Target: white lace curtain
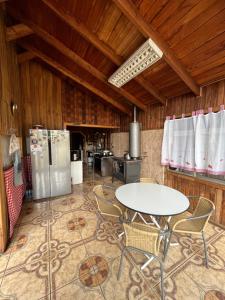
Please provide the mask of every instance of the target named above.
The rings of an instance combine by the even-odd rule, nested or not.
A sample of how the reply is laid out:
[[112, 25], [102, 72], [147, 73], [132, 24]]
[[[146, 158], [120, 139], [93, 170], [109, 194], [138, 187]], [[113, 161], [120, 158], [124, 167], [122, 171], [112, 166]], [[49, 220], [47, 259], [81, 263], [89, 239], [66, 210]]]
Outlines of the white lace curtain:
[[201, 113], [195, 116], [185, 118], [170, 120], [166, 120], [164, 126], [164, 133], [162, 147], [162, 157], [161, 164], [177, 168], [180, 168], [191, 171], [207, 173], [217, 175], [225, 175], [225, 109], [215, 113], [212, 112], [205, 115]]

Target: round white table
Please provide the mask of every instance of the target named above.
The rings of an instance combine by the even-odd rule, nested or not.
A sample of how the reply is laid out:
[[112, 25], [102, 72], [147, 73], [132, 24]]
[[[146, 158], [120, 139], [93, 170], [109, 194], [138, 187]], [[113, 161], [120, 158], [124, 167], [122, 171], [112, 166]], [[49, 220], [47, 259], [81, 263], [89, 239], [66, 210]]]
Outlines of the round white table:
[[[135, 211], [135, 213], [131, 221], [134, 221], [137, 215], [143, 220], [145, 224], [151, 224], [145, 220], [141, 214], [142, 213], [150, 215], [151, 218], [154, 224], [160, 229], [160, 226], [155, 217], [156, 216], [168, 216], [167, 222], [170, 222], [171, 216], [179, 214], [187, 210], [190, 204], [188, 199], [185, 195], [178, 191], [167, 186], [157, 184], [147, 183], [129, 183], [117, 188], [115, 195], [119, 202], [125, 206]], [[148, 261], [141, 267], [142, 271], [154, 258], [147, 255]]]
[[142, 213], [148, 214], [154, 216], [171, 216], [179, 214], [187, 210], [189, 206], [189, 200], [185, 195], [178, 191], [167, 186], [157, 184], [147, 183], [129, 183], [117, 188], [115, 195], [119, 202], [121, 202], [125, 206], [137, 212]]

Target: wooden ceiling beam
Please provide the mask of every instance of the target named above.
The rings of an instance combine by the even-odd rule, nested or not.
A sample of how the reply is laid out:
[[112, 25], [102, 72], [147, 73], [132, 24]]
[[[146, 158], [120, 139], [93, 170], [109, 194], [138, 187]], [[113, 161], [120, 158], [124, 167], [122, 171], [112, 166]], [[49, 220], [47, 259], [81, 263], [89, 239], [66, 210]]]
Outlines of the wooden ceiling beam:
[[57, 4], [54, 0], [54, 5], [51, 0], [42, 0], [53, 12], [71, 27], [75, 30], [81, 35], [98, 49], [104, 54], [113, 62], [117, 65], [121, 65], [124, 61], [122, 57], [114, 53], [113, 49], [107, 45], [104, 41], [102, 41], [91, 31], [82, 23], [76, 21], [76, 19], [64, 10], [60, 4], [61, 3]]
[[167, 98], [155, 87], [152, 83], [145, 79], [141, 76], [138, 76], [135, 80], [144, 88], [160, 102], [161, 104], [166, 105], [167, 101]]
[[23, 63], [27, 61], [31, 60], [37, 56], [33, 53], [29, 51], [26, 51], [17, 55], [17, 59], [19, 64]]
[[[54, 13], [75, 30], [99, 50], [114, 63], [119, 67], [125, 60], [120, 56], [116, 54], [114, 50], [105, 43], [99, 39], [97, 35], [90, 30], [82, 23], [76, 21], [76, 19], [65, 11], [60, 4], [54, 3], [50, 0], [42, 0]], [[140, 76], [134, 79], [136, 81], [145, 89], [164, 105], [166, 102], [166, 97], [159, 92], [159, 90], [146, 80]], [[122, 94], [128, 99], [131, 100], [132, 103], [136, 105], [132, 100], [128, 98], [129, 95]], [[122, 89], [116, 88], [117, 92]]]
[[77, 64], [90, 73], [103, 82], [108, 85], [109, 88], [115, 90], [116, 92], [124, 97], [130, 102], [142, 110], [146, 111], [147, 109], [146, 105], [141, 101], [131, 94], [124, 89], [119, 89], [115, 87], [108, 83], [108, 79], [105, 74], [104, 74], [97, 69], [78, 55], [71, 49], [67, 47], [64, 43], [59, 40], [45, 30], [40, 27], [32, 22], [33, 21], [23, 20], [25, 24], [26, 23], [28, 22], [30, 27], [34, 29], [32, 30], [45, 41], [53, 46], [63, 54], [71, 59]]
[[134, 4], [129, 0], [112, 0], [118, 7], [121, 11], [137, 28], [146, 38], [152, 38], [152, 39], [162, 51], [164, 55], [164, 58], [170, 66], [184, 82], [191, 90], [195, 95], [200, 95], [200, 88], [191, 76], [187, 71], [181, 62], [176, 56], [172, 50], [167, 43], [167, 42], [162, 39], [159, 33], [154, 30], [148, 23], [146, 23], [144, 19]]
[[75, 74], [45, 54], [34, 47], [30, 45], [25, 45], [22, 41], [21, 45], [26, 48], [30, 52], [34, 55], [38, 57], [46, 63], [67, 77], [78, 83], [86, 88], [116, 108], [120, 111], [126, 114], [131, 115], [131, 111], [124, 105], [113, 99], [104, 93], [99, 89], [96, 88], [88, 82], [84, 80], [79, 76]]
[[6, 28], [6, 37], [7, 41], [11, 41], [24, 37], [33, 33], [32, 29], [26, 25], [24, 24], [17, 24]]

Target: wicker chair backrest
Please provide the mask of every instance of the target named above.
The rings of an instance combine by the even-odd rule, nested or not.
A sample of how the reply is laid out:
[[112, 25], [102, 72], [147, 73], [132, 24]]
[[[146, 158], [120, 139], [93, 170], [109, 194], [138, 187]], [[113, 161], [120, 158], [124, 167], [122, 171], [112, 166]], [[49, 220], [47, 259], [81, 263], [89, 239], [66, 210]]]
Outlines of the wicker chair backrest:
[[115, 207], [112, 203], [107, 200], [107, 196], [108, 196], [107, 192], [105, 191], [105, 187], [102, 185], [98, 185], [94, 187], [93, 190], [99, 211], [103, 214], [115, 216], [119, 216], [121, 214], [119, 209]]
[[153, 178], [142, 177], [141, 179], [140, 177], [140, 182], [143, 183], [157, 183], [157, 181]]
[[158, 256], [160, 243], [161, 240], [160, 235], [160, 231], [154, 228], [154, 232], [153, 230], [151, 233], [150, 226], [148, 231], [144, 230], [141, 230], [141, 226], [143, 227], [146, 225], [140, 225], [140, 228], [135, 228], [136, 225], [129, 224], [123, 223], [124, 227], [126, 239], [126, 243], [125, 241], [127, 247], [133, 247], [153, 254], [157, 256]]
[[213, 202], [208, 199], [201, 196], [199, 199], [198, 203], [193, 213], [192, 217], [198, 217], [203, 216], [205, 217], [194, 220], [192, 220], [198, 224], [199, 231], [202, 231], [206, 225], [212, 213], [215, 208]]

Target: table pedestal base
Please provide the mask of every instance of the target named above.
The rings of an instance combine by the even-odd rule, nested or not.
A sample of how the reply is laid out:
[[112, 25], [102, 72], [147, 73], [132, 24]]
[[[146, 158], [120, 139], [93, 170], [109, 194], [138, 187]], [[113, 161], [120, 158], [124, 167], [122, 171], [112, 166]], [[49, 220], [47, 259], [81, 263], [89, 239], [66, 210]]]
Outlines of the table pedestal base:
[[159, 224], [155, 218], [156, 217], [154, 217], [150, 215], [150, 217], [153, 222], [147, 222], [141, 214], [142, 213], [136, 212], [135, 212], [131, 220], [132, 223], [138, 215], [139, 216], [143, 222], [147, 225], [156, 225], [156, 228], [157, 226], [160, 230], [160, 226]]
[[141, 266], [141, 270], [143, 270], [151, 263], [154, 258], [153, 256], [150, 256], [146, 254], [144, 255], [149, 259]]

